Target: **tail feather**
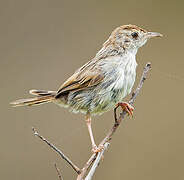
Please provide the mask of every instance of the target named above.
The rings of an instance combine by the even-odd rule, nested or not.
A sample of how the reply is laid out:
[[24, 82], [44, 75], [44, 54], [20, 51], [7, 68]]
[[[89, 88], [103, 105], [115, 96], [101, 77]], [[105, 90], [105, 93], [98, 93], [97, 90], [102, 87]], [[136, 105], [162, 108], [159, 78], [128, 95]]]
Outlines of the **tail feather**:
[[24, 99], [20, 99], [10, 103], [13, 107], [24, 106], [31, 106], [38, 105], [46, 103], [51, 102], [55, 99], [55, 94], [57, 93], [53, 91], [49, 91], [35, 90], [31, 90], [30, 93], [34, 95], [36, 95], [36, 97]]
[[56, 91], [52, 91], [40, 90], [30, 90], [29, 93], [33, 95], [40, 96], [45, 96], [52, 95], [56, 95]]

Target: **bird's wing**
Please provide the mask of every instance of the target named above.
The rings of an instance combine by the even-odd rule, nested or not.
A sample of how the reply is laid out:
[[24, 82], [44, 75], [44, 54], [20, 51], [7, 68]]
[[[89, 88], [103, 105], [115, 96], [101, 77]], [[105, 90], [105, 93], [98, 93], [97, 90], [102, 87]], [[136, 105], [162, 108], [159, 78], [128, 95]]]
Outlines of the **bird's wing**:
[[95, 62], [91, 61], [89, 62], [83, 66], [77, 71], [67, 80], [61, 85], [56, 95], [56, 98], [58, 98], [64, 94], [72, 91], [76, 91], [88, 88], [96, 85], [100, 83], [104, 78], [104, 76], [100, 68], [100, 67], [97, 66]]

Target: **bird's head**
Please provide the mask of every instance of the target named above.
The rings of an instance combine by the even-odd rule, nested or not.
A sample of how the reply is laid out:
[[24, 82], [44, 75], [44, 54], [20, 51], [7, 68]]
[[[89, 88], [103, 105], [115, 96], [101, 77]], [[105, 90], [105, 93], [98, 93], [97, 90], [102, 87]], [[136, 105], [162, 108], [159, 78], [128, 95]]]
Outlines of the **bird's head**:
[[104, 46], [112, 45], [117, 48], [121, 48], [125, 50], [129, 50], [132, 51], [136, 50], [140, 47], [144, 45], [147, 41], [149, 39], [153, 37], [162, 37], [162, 34], [155, 32], [150, 32], [146, 30], [135, 25], [124, 25], [119, 27], [114, 30], [109, 38], [104, 44]]

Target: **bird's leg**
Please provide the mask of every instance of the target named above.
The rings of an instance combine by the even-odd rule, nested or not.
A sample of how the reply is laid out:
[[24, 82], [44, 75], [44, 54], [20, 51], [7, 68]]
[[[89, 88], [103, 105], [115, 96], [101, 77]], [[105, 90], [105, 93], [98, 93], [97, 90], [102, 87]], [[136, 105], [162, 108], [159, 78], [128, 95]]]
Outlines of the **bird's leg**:
[[118, 108], [119, 106], [123, 109], [121, 110], [125, 110], [128, 114], [129, 115], [133, 116], [133, 112], [134, 108], [133, 106], [126, 102], [120, 102], [122, 103], [118, 103], [117, 106]]
[[90, 137], [92, 145], [92, 152], [96, 153], [101, 151], [103, 148], [101, 147], [98, 148], [95, 143], [93, 134], [91, 124], [91, 117], [89, 113], [86, 115], [86, 122], [88, 129], [88, 130]]

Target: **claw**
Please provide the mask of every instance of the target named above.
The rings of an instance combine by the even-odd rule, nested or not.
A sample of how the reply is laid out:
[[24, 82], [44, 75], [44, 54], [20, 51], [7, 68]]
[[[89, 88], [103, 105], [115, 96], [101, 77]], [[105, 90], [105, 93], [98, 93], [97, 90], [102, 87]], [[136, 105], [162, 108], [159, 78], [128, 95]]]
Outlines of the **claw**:
[[121, 110], [125, 110], [128, 114], [129, 116], [133, 117], [133, 113], [134, 107], [128, 103], [126, 102], [120, 102], [122, 103], [118, 103], [117, 106], [118, 108], [119, 106], [123, 109]]

